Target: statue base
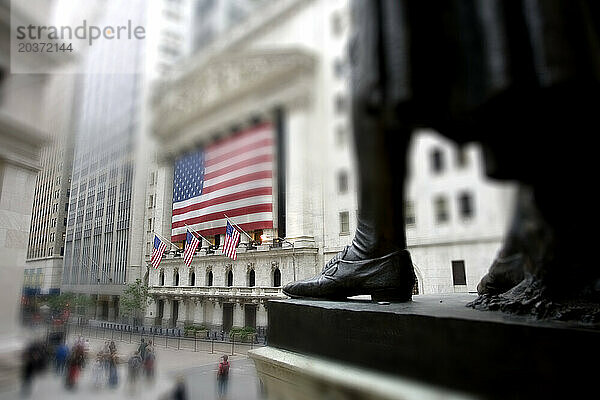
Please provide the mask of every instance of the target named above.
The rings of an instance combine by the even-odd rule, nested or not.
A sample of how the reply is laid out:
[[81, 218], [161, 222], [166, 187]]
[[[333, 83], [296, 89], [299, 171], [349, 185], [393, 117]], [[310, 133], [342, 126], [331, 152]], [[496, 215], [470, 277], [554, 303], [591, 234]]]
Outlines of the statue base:
[[[492, 311], [482, 312], [465, 306], [477, 296], [468, 294], [414, 296], [413, 301], [405, 303], [381, 304], [361, 300], [342, 302], [303, 300], [281, 300], [269, 302], [268, 348], [250, 352], [270, 399], [273, 393], [302, 393], [302, 386], [322, 388], [336, 386], [343, 399], [420, 398], [403, 394], [398, 388], [396, 397], [378, 397], [376, 392], [387, 383], [408, 382], [435, 395], [442, 387], [448, 394], [490, 398], [539, 397], [553, 397], [560, 393], [572, 395], [578, 391], [584, 392], [596, 378], [596, 369], [592, 366], [600, 357], [600, 325], [546, 321]], [[365, 387], [363, 393], [350, 384], [358, 379], [345, 380], [342, 376], [329, 376], [337, 371], [341, 374], [348, 369], [366, 371], [382, 378]], [[314, 368], [323, 361], [332, 374], [314, 373]], [[278, 398], [302, 399], [312, 398], [291, 395]]]

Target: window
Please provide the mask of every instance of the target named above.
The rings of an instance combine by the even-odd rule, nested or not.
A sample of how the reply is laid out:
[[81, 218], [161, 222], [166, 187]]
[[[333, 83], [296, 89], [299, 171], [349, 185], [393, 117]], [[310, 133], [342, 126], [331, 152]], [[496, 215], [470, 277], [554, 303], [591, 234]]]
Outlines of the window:
[[347, 107], [347, 97], [342, 94], [337, 94], [335, 97], [335, 112], [339, 114], [341, 114], [346, 111]]
[[444, 196], [439, 196], [435, 198], [434, 203], [435, 218], [437, 223], [444, 223], [448, 221], [449, 217], [447, 200]]
[[432, 150], [430, 155], [431, 159], [431, 167], [433, 172], [436, 173], [441, 173], [444, 169], [444, 155], [441, 149], [437, 148], [436, 148]]
[[189, 277], [189, 286], [195, 286], [195, 272], [191, 272], [190, 276]]
[[466, 285], [466, 277], [464, 260], [457, 260], [452, 262], [453, 284], [456, 285]]
[[332, 14], [331, 21], [332, 33], [336, 36], [340, 36], [343, 31], [344, 26], [343, 22], [343, 18], [341, 14], [341, 12], [336, 12]]
[[233, 285], [233, 274], [232, 270], [229, 270], [227, 274], [227, 281], [226, 283], [228, 287], [234, 286]]
[[68, 211], [69, 203], [65, 203], [65, 207], [64, 210], [67, 211]]
[[209, 271], [207, 275], [206, 284], [206, 286], [213, 286], [213, 275], [212, 271]]
[[473, 197], [470, 193], [465, 192], [458, 195], [459, 210], [460, 217], [464, 219], [469, 219], [474, 216], [474, 212]]
[[159, 286], [164, 286], [164, 270], [161, 270], [159, 278]]
[[340, 234], [349, 234], [349, 213], [348, 211], [344, 211], [339, 213], [340, 225]]
[[347, 171], [340, 171], [338, 174], [338, 180], [337, 178], [338, 184], [338, 192], [339, 194], [343, 194], [347, 193], [348, 189], [348, 175]]
[[334, 71], [334, 75], [336, 78], [340, 78], [344, 77], [346, 69], [346, 65], [344, 61], [343, 60], [338, 58], [339, 59], [334, 60], [333, 67]]
[[281, 285], [281, 273], [278, 267], [273, 272], [273, 286], [276, 287], [280, 287]]
[[148, 232], [152, 232], [152, 226], [153, 220], [154, 219], [150, 218], [148, 220], [148, 226], [147, 230]]
[[336, 128], [335, 137], [336, 145], [341, 147], [345, 145], [346, 144], [347, 136], [347, 131], [345, 127], [346, 126], [339, 126]]
[[407, 201], [404, 203], [405, 225], [413, 227], [415, 225], [416, 221], [414, 206], [414, 202], [412, 201]]
[[179, 286], [179, 275], [178, 271], [175, 271], [173, 277], [173, 286]]
[[148, 204], [148, 208], [153, 208], [154, 206], [154, 195], [150, 194], [152, 195], [149, 195]]
[[57, 218], [53, 218], [51, 224], [51, 226], [52, 228], [56, 227], [57, 222]]
[[459, 147], [456, 154], [456, 159], [457, 167], [461, 168], [465, 168], [469, 165], [469, 161], [468, 154], [465, 148], [463, 147]]
[[254, 287], [255, 285], [255, 273], [254, 269], [251, 269], [249, 273], [248, 280], [248, 286], [250, 287]]
[[64, 256], [64, 247], [61, 247], [60, 254], [60, 256]]

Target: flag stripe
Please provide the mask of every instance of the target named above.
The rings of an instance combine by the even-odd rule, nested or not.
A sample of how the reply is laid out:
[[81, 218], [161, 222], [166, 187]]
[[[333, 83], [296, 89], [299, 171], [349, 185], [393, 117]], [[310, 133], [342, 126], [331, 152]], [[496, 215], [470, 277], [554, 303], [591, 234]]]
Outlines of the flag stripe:
[[267, 149], [271, 149], [273, 145], [273, 139], [269, 136], [267, 137], [261, 138], [257, 141], [249, 143], [245, 146], [237, 146], [229, 151], [220, 155], [213, 155], [206, 160], [206, 166], [215, 168], [220, 164], [240, 157], [251, 152], [251, 154], [264, 154], [264, 152], [258, 150]]
[[217, 170], [213, 170], [212, 172], [207, 171], [205, 174], [205, 178], [206, 180], [214, 178], [236, 170], [245, 167], [259, 163], [266, 162], [272, 162], [273, 158], [272, 154], [263, 154], [249, 159], [243, 160], [237, 163], [226, 166]]
[[272, 127], [270, 123], [264, 123], [229, 137], [222, 139], [218, 142], [207, 147], [207, 160], [218, 156], [237, 148], [247, 146], [256, 141], [266, 137], [272, 138]]
[[[250, 206], [243, 207], [231, 209], [226, 212], [227, 216], [231, 218], [242, 215], [267, 212], [272, 212], [273, 207], [272, 203], [267, 203], [265, 204], [258, 204]], [[187, 219], [184, 221], [173, 222], [172, 228], [178, 228], [183, 227], [186, 225], [198, 224], [209, 221], [223, 218], [223, 212], [220, 211], [215, 213], [197, 216], [197, 217]]]
[[[271, 169], [244, 175], [231, 179], [217, 183], [208, 187], [204, 187], [203, 194], [208, 194], [224, 188], [230, 187], [245, 183], [266, 179], [272, 179], [273, 174]], [[272, 180], [270, 183], [272, 184]]]
[[[272, 224], [270, 221], [260, 220], [256, 222], [240, 223], [237, 224], [245, 231], [248, 231], [262, 229], [268, 229], [272, 228]], [[224, 234], [223, 222], [220, 222], [218, 225], [215, 220], [215, 227], [202, 230], [199, 229], [195, 226], [189, 226], [204, 236], [207, 236], [219, 234]], [[172, 239], [174, 241], [181, 241], [185, 240], [186, 232], [173, 234]]]
[[265, 197], [263, 201], [272, 201], [272, 199], [264, 196], [272, 196], [272, 187], [260, 187], [229, 194], [204, 201], [200, 203], [190, 205], [182, 209], [173, 210], [173, 222], [184, 219], [186, 217], [180, 217], [184, 214], [198, 210], [206, 209], [210, 207], [214, 207], [209, 212], [213, 212], [215, 206], [217, 206], [239, 200], [248, 199], [259, 196]]

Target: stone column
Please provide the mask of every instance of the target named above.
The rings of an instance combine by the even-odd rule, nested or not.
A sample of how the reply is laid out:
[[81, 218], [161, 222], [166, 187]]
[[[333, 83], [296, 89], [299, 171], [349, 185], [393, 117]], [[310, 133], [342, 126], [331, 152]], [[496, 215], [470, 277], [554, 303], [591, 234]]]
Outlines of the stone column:
[[147, 306], [146, 309], [144, 317], [143, 324], [146, 326], [154, 326], [155, 324], [155, 319], [158, 315], [158, 301], [156, 300], [152, 300], [152, 303]]
[[162, 327], [170, 327], [171, 325], [172, 311], [172, 300], [168, 299], [164, 299], [164, 305], [162, 323]]
[[245, 323], [245, 314], [244, 307], [242, 303], [234, 303], [233, 308], [233, 326], [236, 327], [244, 327]]
[[187, 313], [188, 307], [187, 302], [185, 299], [181, 299], [179, 300], [178, 301], [179, 307], [178, 312], [177, 319], [175, 322], [175, 326], [179, 328], [183, 328], [185, 325], [187, 321]]
[[192, 312], [193, 322], [194, 324], [199, 325], [205, 324], [204, 313], [204, 305], [205, 305], [204, 301], [196, 301], [194, 305], [193, 314]]
[[289, 106], [286, 114], [285, 129], [287, 136], [287, 148], [285, 149], [287, 161], [287, 190], [290, 195], [286, 196], [286, 228], [287, 236], [299, 247], [307, 246], [314, 247], [314, 221], [312, 217], [311, 192], [314, 187], [311, 183], [309, 173], [310, 169], [305, 166], [314, 161], [311, 156], [310, 136], [306, 133], [311, 131], [308, 106], [303, 100]]
[[265, 327], [268, 325], [268, 321], [267, 310], [264, 304], [259, 304], [257, 307], [256, 322], [257, 328], [260, 327]]
[[114, 304], [115, 299], [114, 296], [108, 296], [108, 321], [113, 322], [115, 322], [115, 316], [116, 318]]
[[223, 304], [218, 302], [214, 302], [214, 308], [212, 314], [212, 324], [214, 327], [214, 329], [218, 329], [219, 333], [222, 328], [223, 322]]

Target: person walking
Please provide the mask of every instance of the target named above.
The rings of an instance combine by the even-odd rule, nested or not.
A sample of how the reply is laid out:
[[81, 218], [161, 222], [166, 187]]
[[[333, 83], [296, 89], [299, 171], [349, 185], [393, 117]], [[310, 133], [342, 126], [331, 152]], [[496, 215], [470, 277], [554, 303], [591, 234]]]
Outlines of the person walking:
[[142, 368], [142, 359], [139, 352], [134, 352], [131, 356], [128, 361], [128, 386], [131, 394], [134, 394], [137, 390], [137, 383], [140, 372]]
[[110, 354], [109, 357], [109, 370], [108, 383], [109, 387], [114, 388], [118, 385], [118, 377], [117, 366], [118, 360], [115, 348], [115, 352]]
[[55, 354], [55, 359], [56, 371], [57, 375], [62, 375], [65, 371], [66, 365], [69, 355], [69, 349], [66, 343], [63, 342], [60, 346], [57, 347]]
[[217, 378], [217, 393], [220, 400], [224, 399], [227, 393], [228, 380], [229, 374], [230, 365], [228, 361], [228, 355], [223, 355], [218, 367]]
[[147, 381], [152, 382], [154, 381], [155, 358], [154, 349], [150, 343], [146, 350], [146, 357], [144, 360], [143, 366], [145, 375]]
[[148, 345], [145, 341], [142, 337], [141, 342], [137, 350], [142, 360], [145, 360], [146, 350], [146, 349]]

